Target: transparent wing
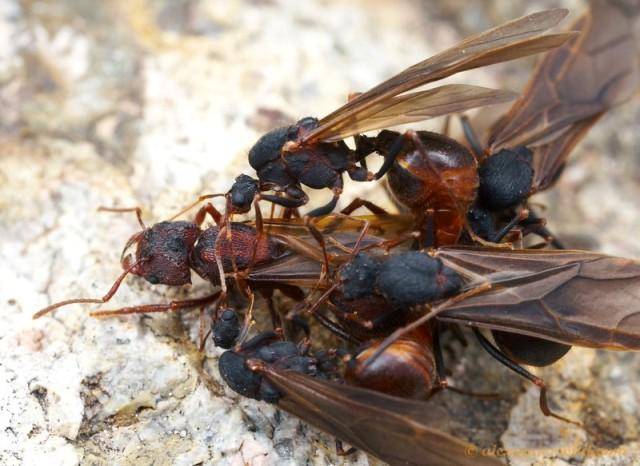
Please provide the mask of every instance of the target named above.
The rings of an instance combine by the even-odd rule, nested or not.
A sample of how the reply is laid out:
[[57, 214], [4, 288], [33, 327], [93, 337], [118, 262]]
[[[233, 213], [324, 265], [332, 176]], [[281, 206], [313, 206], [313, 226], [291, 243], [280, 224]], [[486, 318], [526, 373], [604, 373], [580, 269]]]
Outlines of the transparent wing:
[[591, 2], [591, 7], [571, 28], [581, 32], [562, 46], [548, 53], [535, 71], [523, 95], [493, 128], [488, 140], [489, 152], [494, 154], [502, 148], [526, 146], [534, 151], [534, 189], [541, 190], [548, 188], [557, 178], [571, 150], [604, 112], [628, 100], [637, 92], [640, 85], [640, 67], [639, 26], [640, 2], [634, 1], [625, 2], [609, 0], [599, 0]]
[[393, 98], [423, 85], [452, 75], [459, 72], [527, 56], [553, 49], [565, 42], [573, 34], [567, 33], [540, 35], [545, 31], [554, 26], [569, 13], [564, 9], [553, 9], [532, 14], [506, 23], [490, 30], [471, 36], [455, 46], [412, 66], [395, 76], [353, 99], [343, 106], [321, 120], [319, 126], [305, 136], [305, 141], [324, 140], [333, 140], [340, 134], [351, 133], [346, 129], [371, 115], [371, 108], [375, 106], [377, 110], [396, 103]]

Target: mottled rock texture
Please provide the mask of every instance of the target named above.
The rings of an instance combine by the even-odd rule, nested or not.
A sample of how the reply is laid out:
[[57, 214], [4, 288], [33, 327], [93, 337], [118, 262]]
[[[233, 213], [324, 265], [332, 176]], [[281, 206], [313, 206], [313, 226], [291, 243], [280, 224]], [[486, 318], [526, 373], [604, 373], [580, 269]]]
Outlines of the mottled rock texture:
[[[351, 91], [363, 90], [470, 33], [533, 10], [560, 5], [580, 11], [581, 1], [503, 1], [261, 0], [115, 0], [104, 2], [85, 0], [32, 1], [0, 0], [0, 379], [0, 464], [221, 464], [376, 464], [364, 454], [337, 458], [332, 438], [265, 404], [243, 399], [221, 386], [215, 363], [218, 351], [209, 345], [203, 373], [197, 349], [197, 317], [195, 313], [153, 315], [101, 320], [86, 316], [95, 306], [74, 306], [34, 322], [30, 314], [51, 302], [74, 296], [102, 296], [120, 271], [118, 259], [122, 246], [138, 227], [132, 214], [96, 213], [97, 206], [142, 206], [147, 224], [165, 219], [204, 192], [226, 191], [236, 173], [249, 170], [245, 153], [258, 136], [279, 123], [309, 114], [320, 116], [340, 105]], [[640, 455], [639, 430], [640, 356], [575, 349], [557, 365], [537, 372], [548, 381], [553, 408], [586, 425], [586, 430], [543, 417], [537, 406], [537, 389], [513, 376], [472, 344], [466, 349], [454, 346], [455, 359], [449, 358], [453, 383], [471, 390], [504, 394], [500, 401], [487, 401], [446, 393], [433, 400], [446, 405], [452, 420], [443, 419], [443, 427], [477, 443], [487, 455], [506, 450], [511, 464], [633, 464]], [[546, 205], [550, 226], [569, 243], [640, 259], [639, 183], [640, 179], [640, 107], [635, 103], [617, 110], [600, 122], [576, 151], [558, 187], [538, 200]], [[203, 295], [209, 287], [200, 280], [190, 288], [169, 289], [129, 278], [105, 309]], [[522, 89], [532, 65], [527, 60], [462, 75], [457, 81]], [[349, 183], [345, 200], [357, 193], [392, 207], [380, 186]], [[327, 193], [312, 193], [315, 206], [327, 198]]]

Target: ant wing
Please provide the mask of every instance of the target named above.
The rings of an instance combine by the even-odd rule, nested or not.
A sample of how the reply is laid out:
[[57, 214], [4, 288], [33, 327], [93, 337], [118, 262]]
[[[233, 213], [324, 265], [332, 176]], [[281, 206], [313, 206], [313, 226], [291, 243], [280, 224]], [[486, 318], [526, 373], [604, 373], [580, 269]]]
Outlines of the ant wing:
[[[292, 286], [309, 289], [326, 287], [326, 283], [319, 281], [322, 275], [322, 270], [324, 263], [324, 256], [322, 250], [311, 236], [277, 235], [271, 236], [285, 246], [288, 251], [278, 259], [254, 266], [246, 279], [251, 284], [255, 286], [272, 286], [276, 287], [280, 285]], [[371, 247], [384, 241], [383, 239], [372, 235], [366, 235], [360, 239], [360, 233], [344, 231], [329, 236], [325, 236], [326, 250], [331, 262], [336, 265], [342, 264], [350, 259], [352, 250], [358, 242], [360, 248]], [[333, 241], [328, 241], [330, 237]]]
[[[393, 98], [425, 84], [445, 78], [459, 72], [519, 58], [550, 50], [561, 45], [574, 34], [565, 33], [542, 35], [540, 34], [560, 22], [569, 12], [564, 9], [553, 9], [536, 13], [511, 21], [492, 29], [472, 36], [462, 41], [455, 46], [408, 68], [395, 76], [353, 99], [321, 120], [318, 127], [305, 135], [304, 142], [339, 140], [338, 135], [355, 134], [349, 128], [379, 112], [385, 107], [397, 105], [399, 101]], [[368, 128], [361, 124], [357, 126], [361, 130]]]
[[438, 315], [438, 319], [543, 338], [571, 345], [622, 350], [640, 350], [640, 262], [582, 251], [556, 250], [510, 250], [486, 248], [443, 248], [436, 254], [445, 264], [467, 276], [478, 276], [490, 282], [491, 289], [453, 304]]
[[355, 120], [348, 120], [334, 128], [331, 137], [323, 140], [327, 141], [335, 141], [368, 131], [425, 120], [453, 113], [461, 113], [474, 108], [508, 102], [516, 98], [517, 94], [509, 91], [499, 90], [469, 85], [453, 84], [438, 87], [428, 90], [404, 94], [400, 96], [390, 98], [371, 107], [363, 114], [358, 115]]
[[478, 451], [475, 447], [434, 427], [446, 418], [446, 414], [434, 404], [395, 397], [362, 388], [339, 384], [287, 371], [281, 371], [266, 365], [256, 368], [284, 395], [277, 403], [278, 407], [317, 427], [327, 433], [390, 464], [422, 465], [427, 464], [450, 465], [502, 465], [496, 458], [480, 455], [469, 455], [468, 451]]
[[628, 100], [635, 94], [640, 86], [640, 48], [637, 44], [638, 16], [640, 12], [640, 4], [623, 6], [621, 2], [605, 0], [592, 3], [589, 11], [579, 18], [572, 28], [582, 32], [561, 47], [548, 53], [537, 68], [529, 82], [523, 95], [512, 107], [508, 113], [495, 124], [488, 139], [489, 153], [495, 153], [503, 148], [527, 146], [534, 152], [533, 166], [534, 172], [533, 189], [537, 191], [546, 189], [554, 183], [561, 171], [572, 148], [579, 142], [589, 129], [607, 110]]
[[[365, 224], [368, 224], [368, 231], [380, 237], [393, 238], [410, 230], [415, 220], [411, 214], [388, 214], [353, 215], [331, 214], [314, 219], [314, 227], [324, 235], [331, 235], [343, 232], [361, 232]], [[305, 219], [299, 218], [286, 219], [282, 218], [265, 218], [263, 222], [266, 233], [294, 236], [309, 236], [309, 229], [305, 223]]]

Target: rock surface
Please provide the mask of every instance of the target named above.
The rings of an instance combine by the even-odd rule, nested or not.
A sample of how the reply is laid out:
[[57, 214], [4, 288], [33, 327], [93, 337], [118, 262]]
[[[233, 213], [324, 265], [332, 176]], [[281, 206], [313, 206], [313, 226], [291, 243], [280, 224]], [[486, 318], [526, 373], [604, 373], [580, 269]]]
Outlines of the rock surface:
[[[143, 206], [143, 218], [149, 224], [169, 217], [202, 193], [226, 191], [235, 175], [248, 169], [245, 152], [263, 131], [306, 114], [324, 115], [342, 103], [349, 91], [364, 90], [408, 65], [452, 44], [457, 38], [532, 10], [561, 5], [580, 11], [581, 1], [494, 2], [445, 0], [430, 2], [252, 0], [178, 1], [0, 0], [0, 283], [0, 464], [253, 464], [376, 464], [362, 453], [346, 458], [336, 457], [332, 438], [265, 404], [243, 399], [221, 386], [215, 363], [218, 351], [209, 345], [203, 373], [196, 347], [198, 322], [195, 313], [154, 315], [102, 320], [87, 317], [92, 306], [74, 306], [34, 322], [30, 314], [51, 302], [75, 296], [101, 297], [120, 272], [118, 259], [122, 246], [138, 227], [132, 214], [96, 213], [97, 206]], [[546, 418], [538, 410], [536, 389], [514, 377], [472, 344], [467, 350], [456, 348], [451, 380], [466, 389], [505, 394], [500, 401], [487, 401], [446, 393], [433, 402], [445, 404], [452, 417], [448, 429], [482, 447], [478, 454], [508, 453], [510, 464], [632, 464], [640, 454], [639, 424], [640, 372], [637, 355], [575, 349], [557, 365], [538, 372], [551, 385], [550, 398], [555, 409], [586, 424], [586, 430]], [[639, 182], [640, 178], [640, 111], [637, 103], [618, 109], [599, 123], [578, 148], [558, 187], [542, 198], [551, 228], [569, 242], [609, 253], [640, 258]], [[168, 289], [129, 278], [105, 309], [203, 295], [209, 288], [199, 281], [189, 289]], [[459, 81], [521, 89], [531, 65], [525, 61], [465, 74]], [[357, 193], [390, 205], [380, 186], [348, 184], [345, 200]], [[328, 193], [314, 193], [312, 204], [324, 201]]]

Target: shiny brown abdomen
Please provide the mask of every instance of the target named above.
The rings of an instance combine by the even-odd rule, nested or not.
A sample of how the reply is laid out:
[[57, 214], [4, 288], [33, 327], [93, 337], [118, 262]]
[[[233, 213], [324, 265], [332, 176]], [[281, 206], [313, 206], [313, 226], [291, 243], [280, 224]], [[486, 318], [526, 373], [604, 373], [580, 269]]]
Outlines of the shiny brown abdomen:
[[437, 247], [456, 243], [464, 227], [468, 209], [475, 198], [479, 183], [477, 162], [468, 149], [449, 137], [421, 130], [418, 134], [426, 150], [426, 155], [417, 150], [411, 142], [407, 142], [407, 149], [399, 155], [387, 175], [389, 186], [395, 198], [411, 210], [416, 219], [416, 227], [425, 235], [426, 230], [430, 228], [429, 223], [433, 223], [434, 243], [427, 245]]
[[382, 340], [376, 340], [366, 349], [360, 353], [348, 365], [345, 372], [345, 378], [348, 383], [395, 396], [416, 399], [426, 399], [434, 389], [437, 379], [435, 358], [432, 349], [432, 336], [428, 327], [421, 327], [400, 338], [392, 344], [374, 361], [368, 365], [366, 363], [376, 350]]

